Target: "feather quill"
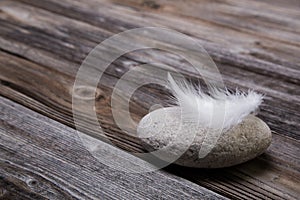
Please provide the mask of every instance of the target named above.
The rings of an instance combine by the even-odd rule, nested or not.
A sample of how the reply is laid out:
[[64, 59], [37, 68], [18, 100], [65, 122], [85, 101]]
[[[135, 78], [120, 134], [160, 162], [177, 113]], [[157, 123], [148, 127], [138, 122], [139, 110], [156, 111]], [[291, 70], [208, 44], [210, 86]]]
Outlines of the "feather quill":
[[180, 106], [183, 120], [186, 122], [198, 123], [202, 126], [220, 130], [223, 132], [238, 124], [248, 115], [256, 110], [262, 102], [264, 96], [262, 95], [250, 90], [246, 93], [237, 90], [235, 93], [231, 93], [227, 90], [221, 90], [217, 88], [213, 88], [210, 96], [202, 91], [200, 85], [196, 87], [190, 83], [185, 80], [181, 80], [176, 83], [172, 76], [168, 72], [168, 79], [169, 87], [172, 93], [175, 98], [173, 99], [178, 106]]

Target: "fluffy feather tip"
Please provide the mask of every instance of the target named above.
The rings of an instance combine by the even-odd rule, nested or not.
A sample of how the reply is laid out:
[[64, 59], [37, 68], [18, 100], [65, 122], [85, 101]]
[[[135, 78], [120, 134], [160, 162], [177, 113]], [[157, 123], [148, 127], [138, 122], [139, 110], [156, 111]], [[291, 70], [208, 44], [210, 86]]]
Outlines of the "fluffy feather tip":
[[246, 116], [254, 112], [259, 106], [262, 102], [264, 96], [262, 95], [250, 90], [246, 93], [237, 90], [235, 93], [230, 93], [227, 89], [223, 90], [216, 88], [212, 88], [210, 96], [202, 91], [200, 86], [196, 87], [192, 84], [184, 80], [178, 81], [178, 83], [174, 80], [172, 76], [168, 73], [168, 77], [169, 87], [172, 93], [175, 98], [173, 98], [174, 102], [181, 108], [182, 113], [182, 117], [185, 122], [196, 122], [203, 126], [216, 129], [220, 129], [223, 131], [227, 130], [241, 122]]

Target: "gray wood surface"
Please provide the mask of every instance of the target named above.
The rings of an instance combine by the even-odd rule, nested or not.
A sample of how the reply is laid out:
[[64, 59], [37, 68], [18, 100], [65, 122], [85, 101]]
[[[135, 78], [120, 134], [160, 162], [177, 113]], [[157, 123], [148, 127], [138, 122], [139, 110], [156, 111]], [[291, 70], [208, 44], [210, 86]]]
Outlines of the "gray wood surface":
[[[0, 94], [45, 116], [73, 128], [71, 92], [76, 74], [81, 62], [92, 48], [111, 35], [134, 27], [153, 26], [165, 26], [187, 34], [202, 44], [216, 62], [227, 86], [231, 89], [239, 88], [245, 90], [250, 88], [265, 94], [266, 98], [258, 115], [271, 127], [274, 136], [272, 144], [265, 154], [247, 163], [231, 168], [215, 170], [199, 170], [170, 166], [165, 169], [167, 177], [175, 174], [227, 197], [238, 199], [265, 199], [297, 199], [300, 193], [300, 163], [299, 159], [300, 149], [300, 116], [298, 111], [300, 104], [300, 89], [299, 85], [300, 75], [300, 28], [299, 1], [268, 0], [214, 1], [199, 0], [189, 1], [141, 1], [119, 1], [115, 0], [107, 1], [94, 0], [84, 1], [65, 0], [61, 1], [53, 0], [34, 1], [30, 0], [0, 1]], [[131, 52], [116, 60], [105, 73], [99, 85], [95, 107], [100, 121], [107, 132], [107, 137], [122, 149], [135, 152], [145, 152], [139, 140], [124, 133], [116, 126], [111, 115], [110, 98], [114, 86], [123, 74], [137, 65], [153, 61], [168, 64], [193, 80], [200, 77], [189, 70], [189, 65], [178, 56], [154, 50]], [[137, 122], [153, 104], [165, 102], [169, 93], [164, 88], [152, 85], [138, 89], [131, 101], [131, 115]], [[16, 199], [20, 195], [35, 198], [41, 197], [38, 191], [29, 191], [22, 181], [17, 181], [22, 186], [15, 186], [14, 179], [6, 178], [1, 181], [1, 190], [17, 191]], [[3, 165], [10, 177], [16, 177], [14, 163], [5, 163]], [[54, 185], [54, 190], [73, 197], [66, 184], [62, 187]], [[90, 191], [82, 186], [74, 196], [82, 194], [89, 196], [95, 189]], [[13, 154], [8, 154], [14, 159], [21, 159], [25, 154], [19, 154], [15, 150]], [[93, 134], [87, 117], [85, 134]], [[15, 132], [5, 126], [10, 131], [5, 135], [22, 134], [20, 128]], [[7, 137], [4, 143], [15, 142], [13, 136]], [[45, 158], [44, 164], [52, 165], [51, 160]], [[86, 87], [81, 93], [90, 92]], [[70, 183], [77, 186], [73, 178]], [[72, 168], [72, 162], [65, 165]], [[144, 77], [148, 76], [150, 72], [145, 72]], [[46, 185], [51, 184], [42, 178]], [[35, 146], [28, 141], [28, 145]], [[31, 141], [36, 141], [33, 136]]]
[[[3, 199], [76, 199], [175, 199], [179, 198], [184, 199], [224, 199], [223, 197], [198, 185], [186, 180], [162, 171], [151, 172], [139, 174], [126, 173], [115, 170], [97, 161], [85, 148], [82, 144], [75, 130], [28, 109], [7, 99], [0, 97], [0, 108], [1, 112], [0, 127], [0, 192], [0, 198]], [[125, 159], [132, 159], [132, 156], [123, 151], [106, 144], [108, 152], [113, 152], [120, 155]]]

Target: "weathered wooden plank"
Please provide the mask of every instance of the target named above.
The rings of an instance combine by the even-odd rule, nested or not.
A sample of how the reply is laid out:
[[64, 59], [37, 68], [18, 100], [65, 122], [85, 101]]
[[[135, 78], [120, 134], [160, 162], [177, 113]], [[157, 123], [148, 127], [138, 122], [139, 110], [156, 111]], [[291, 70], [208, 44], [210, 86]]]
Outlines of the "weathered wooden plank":
[[[139, 199], [176, 199], [180, 198], [189, 199], [223, 199], [223, 197], [204, 188], [183, 179], [161, 171], [150, 172], [141, 174], [134, 174], [126, 173], [110, 168], [99, 162], [91, 156], [81, 143], [75, 130], [61, 124], [35, 112], [17, 104], [0, 96], [0, 107], [1, 111], [0, 130], [0, 156], [0, 187], [2, 192], [0, 194], [2, 199], [18, 199], [22, 198], [33, 199], [126, 199], [130, 198]], [[120, 150], [113, 150], [114, 147], [108, 145], [108, 152], [115, 152], [120, 154], [125, 159], [132, 159], [132, 156]]]
[[[29, 40], [33, 45], [36, 43], [35, 47], [46, 48], [47, 51], [56, 52], [67, 59], [77, 62], [81, 62], [85, 55], [96, 45], [95, 41], [101, 42], [105, 37], [101, 35], [102, 33], [102, 29], [96, 28], [83, 23], [78, 22], [54, 15], [48, 12], [44, 12], [38, 9], [34, 9], [23, 5], [14, 3], [12, 6], [7, 5], [2, 7], [3, 14], [1, 19], [10, 19], [10, 23], [18, 23], [16, 24], [2, 24], [12, 28], [17, 29], [13, 32], [8, 29], [3, 30], [3, 34], [7, 40], [10, 36], [15, 41], [19, 40], [24, 42], [25, 38]], [[157, 53], [151, 54], [141, 57], [143, 54], [133, 55], [130, 58], [141, 62], [147, 59], [158, 57]], [[236, 73], [240, 73], [242, 72], [248, 75], [248, 71], [229, 70], [235, 66], [227, 66], [222, 68], [223, 65], [220, 65], [221, 69], [221, 72]], [[54, 35], [56, 39], [55, 43], [50, 46], [46, 44], [48, 41], [39, 41], [43, 38], [52, 37], [52, 43]], [[26, 37], [27, 36], [20, 37], [25, 30], [26, 29], [30, 30], [31, 34], [31, 39]], [[230, 52], [221, 52], [218, 49], [219, 57]], [[175, 63], [180, 61], [179, 57], [173, 56], [172, 59], [176, 59]], [[57, 44], [57, 40], [61, 40], [61, 44]], [[229, 63], [229, 65], [237, 65], [237, 63]], [[30, 15], [30, 17], [22, 18], [25, 15]], [[53, 21], [49, 22], [48, 18], [54, 19]], [[59, 52], [69, 52], [66, 55]], [[291, 73], [284, 72], [290, 77]], [[220, 62], [226, 63], [226, 60], [221, 60]], [[14, 49], [10, 49], [10, 51], [17, 51]], [[79, 27], [75, 31], [74, 27]], [[30, 46], [28, 48], [32, 48], [35, 46]], [[283, 77], [274, 77], [277, 79]], [[96, 33], [100, 33], [99, 37]], [[65, 35], [65, 37], [61, 37], [61, 35]], [[286, 88], [282, 90], [286, 92]], [[64, 32], [61, 30], [67, 31], [69, 32]], [[293, 87], [292, 84], [289, 88]], [[19, 33], [15, 31], [19, 30]], [[249, 62], [246, 59], [245, 62]], [[1, 47], [4, 48], [9, 48], [7, 47]], [[5, 44], [1, 45], [5, 46]]]
[[[48, 12], [14, 3], [13, 6], [9, 4], [2, 7], [3, 12], [2, 19], [10, 19], [9, 23], [2, 21], [3, 27], [9, 26], [2, 29], [2, 34], [5, 39], [0, 42], [1, 47], [42, 64], [55, 68], [63, 73], [71, 74], [74, 77], [79, 65], [72, 62], [79, 63], [92, 47], [97, 44], [93, 41], [97, 39], [101, 40], [104, 36], [92, 37], [89, 41], [87, 36], [82, 42], [81, 38], [87, 33], [94, 35], [102, 30], [83, 23], [77, 23], [76, 21], [61, 17], [58, 17]], [[274, 130], [281, 133], [290, 135], [295, 138], [298, 138], [298, 127], [299, 116], [293, 111], [294, 109], [290, 102], [293, 101], [296, 108], [299, 103], [300, 91], [298, 85], [286, 82], [278, 82], [277, 78], [273, 77], [268, 77], [247, 71], [242, 71], [230, 65], [218, 63], [226, 83], [229, 87], [252, 88], [262, 92], [273, 98], [267, 100], [262, 109], [267, 112], [261, 112], [262, 117], [269, 123]], [[113, 76], [108, 79], [114, 79], [121, 76], [125, 72], [129, 70], [133, 65], [137, 65], [142, 62], [152, 61], [161, 62], [174, 66], [181, 72], [191, 75], [189, 71], [183, 71], [189, 67], [183, 68], [182, 59], [172, 56], [170, 59], [167, 54], [163, 56], [158, 52], [140, 52], [121, 59], [116, 62], [116, 68], [107, 72]], [[63, 27], [69, 30], [71, 26], [79, 28], [63, 37], [60, 31]], [[281, 113], [282, 117], [280, 121], [285, 121], [285, 123], [278, 122], [277, 113]], [[107, 83], [112, 88], [115, 81], [109, 80]], [[30, 30], [30, 34], [24, 35], [23, 32]], [[19, 16], [29, 15], [32, 17], [22, 18]], [[130, 65], [125, 64], [130, 58]], [[54, 21], [48, 22], [50, 17]], [[147, 97], [151, 101], [155, 98]], [[117, 74], [114, 69], [119, 69]], [[60, 58], [56, 57], [60, 54]], [[61, 57], [65, 57], [64, 61]], [[47, 43], [51, 40], [51, 43]]]
[[[289, 135], [295, 138], [299, 137], [297, 125], [298, 127], [299, 116], [292, 111], [297, 108], [298, 102], [298, 97], [294, 94], [284, 93], [293, 90], [297, 90], [298, 86], [287, 84], [278, 84], [277, 79], [267, 81], [267, 78], [259, 76], [255, 74], [248, 73], [246, 78], [240, 81], [240, 77], [244, 77], [244, 73], [235, 73], [233, 72], [228, 74], [228, 67], [224, 71], [227, 76], [224, 77], [228, 86], [234, 88], [238, 86], [243, 88], [253, 88], [266, 94], [272, 98], [267, 99], [262, 108], [265, 112], [260, 113], [268, 123], [269, 121], [272, 128], [280, 133]], [[58, 66], [51, 64], [51, 63], [54, 58], [49, 59], [44, 56], [42, 63], [50, 64], [51, 68], [54, 68], [64, 74], [66, 73], [71, 76], [68, 82], [69, 86], [59, 93], [65, 92], [69, 95], [75, 75], [77, 66], [71, 63], [62, 63]], [[125, 65], [120, 62], [123, 65], [117, 65], [110, 73], [111, 75], [102, 81], [107, 87], [113, 88], [115, 83], [122, 74], [115, 74], [114, 69], [118, 69], [119, 72], [125, 72], [132, 66], [128, 65]], [[150, 105], [155, 103], [154, 99], [166, 99], [166, 95], [158, 98], [162, 94], [158, 93], [156, 98], [150, 96], [146, 90], [144, 93], [145, 105]], [[23, 70], [21, 66], [16, 66], [7, 69], [11, 71], [6, 76], [6, 81], [11, 81], [17, 77], [13, 69], [20, 68], [20, 77], [23, 77]], [[41, 53], [40, 51], [38, 55], [34, 50], [32, 55], [37, 55], [37, 61], [39, 61]], [[25, 85], [22, 83], [16, 83], [23, 78], [18, 78], [15, 83], [20, 86]], [[26, 76], [31, 76], [36, 73], [34, 69]], [[280, 121], [277, 116], [280, 112], [282, 116]], [[22, 49], [22, 47], [16, 46], [15, 42], [15, 49]], [[43, 74], [42, 80], [48, 79]], [[41, 76], [37, 74], [33, 76], [37, 78]], [[266, 86], [261, 86], [257, 84], [266, 84]], [[46, 89], [41, 89], [38, 91], [42, 92]], [[42, 101], [49, 101], [49, 99], [47, 98]], [[294, 102], [294, 104], [290, 104], [290, 100]], [[47, 96], [46, 90], [43, 95]], [[38, 86], [30, 86], [33, 87], [41, 87], [40, 85]], [[39, 71], [43, 71], [45, 69], [39, 69]], [[283, 124], [281, 120], [286, 120]], [[48, 84], [51, 82], [51, 78], [48, 83], [44, 84]], [[66, 81], [58, 81], [62, 83]], [[270, 85], [273, 89], [269, 89]], [[8, 60], [3, 58], [3, 61]], [[108, 96], [111, 94], [108, 91]], [[110, 103], [110, 100], [105, 101]], [[282, 90], [279, 93], [278, 90]], [[263, 115], [268, 113], [268, 115]]]
[[[169, 27], [192, 36], [200, 42], [214, 58], [233, 65], [262, 74], [283, 78], [288, 81], [299, 83], [299, 73], [297, 69], [299, 65], [298, 53], [299, 47], [289, 43], [281, 42], [280, 38], [272, 39], [258, 36], [255, 34], [245, 33], [239, 29], [235, 30], [204, 21], [183, 19], [181, 16], [171, 15], [173, 16], [164, 15], [164, 12], [156, 13], [150, 13], [122, 6], [106, 4], [101, 1], [91, 0], [88, 4], [77, 1], [71, 1], [67, 0], [58, 2], [53, 0], [42, 1], [43, 3], [36, 1], [20, 0], [24, 2], [82, 21], [101, 27], [108, 27], [111, 21], [117, 23], [121, 29], [115, 29], [114, 25], [107, 29], [115, 33], [129, 28], [149, 26], [158, 26]], [[64, 9], [69, 9], [68, 12], [64, 12]], [[298, 35], [293, 36], [297, 39]]]
[[146, 10], [149, 12], [153, 12], [162, 14], [166, 14], [178, 16], [187, 20], [197, 19], [198, 20], [205, 20], [209, 23], [223, 25], [226, 30], [230, 28], [239, 30], [240, 32], [244, 32], [256, 35], [260, 37], [273, 39], [299, 46], [300, 38], [298, 37], [300, 24], [298, 20], [300, 17], [299, 12], [300, 6], [299, 2], [292, 7], [289, 7], [292, 1], [285, 1], [285, 4], [279, 6], [273, 3], [267, 3], [260, 1], [252, 1], [246, 0], [236, 1], [232, 0], [218, 1], [198, 0], [185, 2], [181, 0], [169, 1], [165, 0], [159, 1], [149, 1], [141, 0], [137, 1], [129, 0], [122, 1], [116, 0], [111, 0], [116, 4], [134, 8], [138, 10]]
[[[172, 167], [170, 170], [175, 173], [191, 180], [201, 185], [225, 195], [229, 197], [243, 198], [252, 197], [266, 196], [270, 198], [277, 198], [281, 197], [292, 198], [297, 196], [298, 192], [297, 183], [299, 179], [300, 164], [297, 158], [299, 153], [299, 141], [288, 138], [274, 132], [274, 137], [272, 145], [266, 154], [248, 163], [233, 168], [216, 170], [209, 172], [205, 170], [193, 170], [193, 173], [187, 173], [185, 168]], [[47, 70], [47, 67], [37, 65], [16, 57], [2, 53], [1, 58], [2, 63], [1, 68], [5, 73], [1, 78], [2, 82], [1, 89], [2, 94], [30, 108], [70, 126], [74, 126], [72, 121], [71, 110], [71, 97], [69, 92], [72, 86], [72, 78], [55, 70]], [[130, 137], [118, 129], [114, 123], [110, 113], [110, 109], [107, 105], [110, 101], [109, 92], [109, 88], [101, 87], [101, 90], [104, 95], [98, 99], [96, 104], [99, 112], [103, 115], [105, 115], [105, 119], [101, 118], [102, 124], [105, 127], [106, 135], [110, 140], [118, 146], [129, 151], [141, 152], [145, 151], [137, 138]], [[133, 112], [132, 116], [142, 117], [142, 112], [147, 112], [146, 108], [132, 102], [133, 107], [139, 110], [139, 112]], [[36, 83], [27, 80], [32, 74], [35, 78]], [[93, 134], [89, 128], [89, 123], [86, 123], [86, 129], [87, 133]]]
[[[60, 55], [65, 56], [73, 61], [81, 62], [83, 58], [91, 48], [97, 44], [93, 41], [102, 41], [105, 37], [102, 32], [103, 30], [70, 20], [62, 17], [58, 17], [47, 12], [43, 12], [39, 10], [35, 9], [29, 8], [21, 4], [21, 6], [15, 3], [12, 5], [6, 5], [2, 6], [2, 11], [7, 14], [1, 17], [8, 20], [11, 16], [11, 22], [13, 23], [13, 19], [17, 19], [17, 21], [23, 22], [14, 25], [19, 27], [20, 35], [26, 29], [30, 29], [37, 40], [29, 41], [32, 42], [37, 42], [41, 39], [54, 34], [56, 39], [64, 41], [61, 47], [61, 51], [68, 52], [68, 55]], [[296, 77], [298, 74], [298, 70], [294, 71], [288, 72], [288, 67], [284, 67], [284, 73], [287, 74], [289, 80], [293, 76], [293, 72]], [[235, 55], [230, 54], [230, 48], [227, 53], [223, 50], [218, 52], [217, 53], [219, 57], [225, 56], [222, 54], [228, 54], [227, 57], [233, 56], [234, 58]], [[48, 51], [53, 51], [57, 52], [57, 46], [52, 46]], [[19, 37], [18, 33], [14, 33], [15, 37], [11, 36], [16, 40], [19, 38], [23, 40], [25, 39]], [[43, 46], [47, 47], [46, 43], [42, 43], [38, 46]], [[49, 17], [57, 19], [49, 22]], [[243, 64], [241, 63], [227, 63], [233, 65]], [[21, 17], [25, 15], [26, 16], [30, 15], [30, 17], [23, 18]], [[220, 62], [226, 63], [226, 60], [222, 59]], [[254, 62], [252, 61], [246, 60], [242, 62]], [[69, 32], [64, 32], [61, 30], [69, 30]], [[263, 65], [260, 67], [268, 67], [267, 65]], [[5, 24], [9, 26], [14, 26], [11, 24]], [[68, 37], [61, 37], [61, 35], [65, 35]], [[78, 29], [74, 30], [74, 27], [78, 27]], [[136, 55], [134, 59], [139, 59]], [[96, 33], [100, 33], [99, 37]], [[218, 47], [213, 47], [217, 50]], [[282, 79], [282, 77], [275, 77], [278, 78]], [[46, 34], [44, 37], [42, 33]], [[262, 64], [258, 62], [257, 65]], [[84, 41], [78, 40], [79, 38]], [[242, 60], [241, 56], [239, 59]], [[54, 41], [57, 43], [57, 40]], [[85, 41], [87, 40], [91, 42]], [[146, 55], [149, 57], [150, 55]], [[141, 59], [145, 59], [144, 57]], [[242, 66], [238, 66], [241, 68]]]
[[[92, 47], [113, 33], [130, 28], [145, 25], [164, 25], [169, 24], [174, 28], [198, 37], [200, 42], [205, 45], [219, 62], [221, 71], [225, 76], [226, 84], [233, 88], [237, 86], [257, 89], [270, 97], [262, 107], [261, 117], [276, 131], [273, 144], [266, 154], [249, 163], [225, 170], [209, 171], [188, 170], [175, 167], [169, 170], [213, 190], [233, 198], [297, 198], [299, 191], [298, 184], [299, 180], [299, 141], [281, 135], [287, 135], [294, 138], [299, 138], [299, 115], [295, 112], [299, 105], [299, 84], [298, 58], [299, 48], [293, 44], [287, 43], [281, 40], [277, 41], [278, 37], [259, 37], [252, 33], [238, 33], [242, 30], [222, 32], [224, 26], [214, 25], [207, 23], [191, 21], [174, 16], [163, 16], [162, 13], [150, 14], [127, 8], [123, 6], [117, 7], [98, 1], [86, 4], [79, 1], [46, 1], [25, 1], [28, 3], [87, 23], [80, 22], [45, 11], [13, 2], [9, 4], [1, 4], [1, 33], [0, 44], [2, 49], [15, 55], [1, 54], [1, 93], [6, 96], [50, 117], [72, 126], [70, 91], [78, 65]], [[100, 87], [103, 95], [96, 104], [100, 107], [110, 102], [109, 95], [114, 84], [122, 74], [134, 65], [145, 62], [149, 60], [162, 61], [173, 66], [184, 66], [179, 58], [165, 54], [161, 56], [158, 52], [152, 51], [128, 55], [116, 62], [106, 74], [104, 82], [107, 87]], [[98, 110], [105, 115], [104, 121], [111, 140], [123, 148], [132, 151], [142, 152], [143, 150], [138, 141], [125, 135], [117, 129], [113, 123], [109, 109]], [[167, 96], [159, 94], [162, 88], [148, 87], [139, 94], [146, 102], [142, 105], [133, 101], [133, 116], [138, 118], [145, 114], [155, 98], [162, 99]], [[253, 43], [258, 54], [248, 55], [248, 49], [253, 50]], [[211, 31], [214, 44], [206, 42], [204, 38], [210, 38]], [[16, 56], [22, 56], [37, 63], [36, 65]], [[222, 38], [222, 34], [230, 32], [230, 36]], [[190, 71], [180, 70], [186, 74], [193, 76]], [[191, 32], [182, 29], [195, 27]], [[101, 13], [95, 11], [101, 8]], [[276, 71], [268, 77], [275, 69]]]

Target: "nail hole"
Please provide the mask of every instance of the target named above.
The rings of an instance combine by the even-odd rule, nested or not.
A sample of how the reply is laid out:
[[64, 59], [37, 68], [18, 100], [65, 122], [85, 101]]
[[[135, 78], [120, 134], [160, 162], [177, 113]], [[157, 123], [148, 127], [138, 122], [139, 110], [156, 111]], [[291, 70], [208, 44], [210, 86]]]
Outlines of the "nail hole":
[[31, 185], [36, 185], [37, 183], [37, 181], [33, 180], [31, 181]]
[[37, 181], [33, 179], [29, 179], [27, 182], [28, 185], [31, 186], [35, 186], [39, 183]]
[[260, 44], [261, 46], [261, 42], [259, 41], [255, 41], [254, 44], [259, 46]]
[[155, 2], [156, 1], [150, 0], [145, 0], [142, 4], [142, 6], [145, 6], [153, 9], [157, 9], [160, 8], [160, 5]]

